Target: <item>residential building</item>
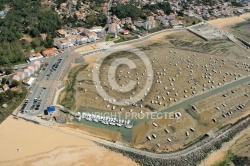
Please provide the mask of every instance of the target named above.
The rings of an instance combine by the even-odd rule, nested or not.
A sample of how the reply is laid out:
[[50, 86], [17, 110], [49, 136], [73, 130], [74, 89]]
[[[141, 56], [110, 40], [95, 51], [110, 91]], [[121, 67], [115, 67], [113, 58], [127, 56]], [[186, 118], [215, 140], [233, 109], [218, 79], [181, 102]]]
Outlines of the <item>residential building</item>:
[[24, 73], [22, 72], [18, 72], [17, 75], [19, 75], [20, 79], [20, 80], [24, 79]]
[[13, 76], [12, 80], [14, 80], [18, 81], [22, 80], [21, 76], [16, 74], [16, 75]]
[[56, 31], [58, 36], [62, 37], [66, 37], [67, 33], [64, 29], [61, 29]]
[[27, 68], [29, 71], [30, 75], [34, 74], [35, 72], [35, 70], [33, 66], [28, 66], [28, 68]]
[[182, 28], [183, 27], [183, 23], [181, 21], [177, 20], [171, 20], [169, 21], [171, 26], [174, 28]]
[[23, 81], [24, 84], [30, 86], [35, 82], [36, 78], [32, 77], [30, 77], [24, 80]]
[[46, 39], [47, 35], [48, 34], [43, 33], [41, 34], [40, 35], [41, 39], [44, 40]]
[[108, 32], [106, 33], [116, 33], [120, 31], [120, 26], [116, 23], [113, 23], [109, 24]]
[[52, 48], [42, 51], [43, 56], [48, 57], [48, 56], [52, 56], [55, 52], [57, 49], [55, 48]]
[[87, 29], [84, 29], [83, 34], [84, 32], [84, 36], [85, 34], [88, 38], [88, 42], [92, 42], [96, 41], [97, 37], [97, 34], [96, 33], [91, 31]]
[[[35, 71], [38, 71], [39, 67], [39, 66], [33, 63], [34, 64], [29, 65], [33, 67]], [[23, 79], [23, 78], [22, 77], [22, 79]]]
[[169, 26], [169, 21], [168, 20], [164, 20], [160, 22], [162, 23], [161, 24], [166, 27]]
[[39, 61], [35, 61], [34, 63], [37, 67], [38, 66], [39, 69], [41, 66], [41, 62]]
[[76, 35], [69, 35], [71, 36], [67, 36], [66, 39], [68, 39], [69, 45], [70, 46], [74, 46], [72, 45], [77, 44], [77, 42]]
[[5, 83], [2, 87], [3, 91], [7, 91], [9, 88], [10, 87], [6, 84]]
[[175, 16], [172, 12], [170, 15], [166, 16], [166, 19], [169, 20], [175, 20]]
[[153, 16], [149, 16], [148, 18], [147, 16], [147, 20], [148, 21], [144, 22], [143, 28], [147, 30], [151, 29], [155, 27], [155, 21]]
[[54, 41], [54, 45], [59, 49], [64, 49], [70, 47], [70, 43], [69, 39], [68, 39], [62, 38], [64, 39], [55, 39]]
[[87, 43], [88, 39], [86, 36], [77, 36], [76, 41], [77, 39], [77, 44], [79, 44], [79, 45]]
[[23, 74], [24, 72], [24, 76], [25, 78], [30, 76], [31, 74], [29, 69], [27, 68], [28, 69], [24, 69]]
[[37, 54], [33, 54], [29, 55], [29, 61], [33, 61], [44, 58], [41, 53], [35, 53]]

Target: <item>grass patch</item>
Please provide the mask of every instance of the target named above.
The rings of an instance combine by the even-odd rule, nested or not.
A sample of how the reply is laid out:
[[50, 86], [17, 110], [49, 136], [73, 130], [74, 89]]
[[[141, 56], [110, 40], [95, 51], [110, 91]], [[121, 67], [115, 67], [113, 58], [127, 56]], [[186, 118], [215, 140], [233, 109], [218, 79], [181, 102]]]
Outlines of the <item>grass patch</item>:
[[72, 68], [74, 69], [71, 69], [68, 75], [68, 79], [66, 89], [65, 88], [66, 93], [65, 97], [63, 99], [60, 103], [62, 105], [66, 108], [68, 108], [72, 110], [74, 108], [75, 104], [74, 95], [75, 91], [74, 86], [76, 82], [76, 78], [79, 73], [80, 72], [86, 69], [88, 65], [87, 64], [83, 66], [79, 66]]
[[218, 131], [219, 130], [223, 128], [223, 126], [221, 124], [217, 126]]
[[119, 38], [120, 39], [115, 40], [114, 43], [118, 43], [126, 41], [132, 40], [137, 38], [138, 37], [132, 34], [131, 33], [127, 35], [124, 35], [120, 33], [118, 34]]
[[106, 41], [112, 41], [114, 39], [115, 35], [113, 34], [107, 34], [106, 37]]
[[114, 41], [114, 43], [118, 43], [123, 42], [126, 40], [122, 37], [118, 38], [120, 39]]

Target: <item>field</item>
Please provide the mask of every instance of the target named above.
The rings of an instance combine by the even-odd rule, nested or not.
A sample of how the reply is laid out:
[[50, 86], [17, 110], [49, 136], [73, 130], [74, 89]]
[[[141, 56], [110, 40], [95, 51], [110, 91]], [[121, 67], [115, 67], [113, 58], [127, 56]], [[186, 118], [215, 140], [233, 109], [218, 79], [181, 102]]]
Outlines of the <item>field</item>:
[[[206, 41], [186, 31], [181, 31], [157, 39], [151, 40], [135, 45], [139, 50], [146, 54], [152, 64], [154, 75], [153, 80], [153, 84], [144, 98], [132, 106], [118, 106], [111, 104], [100, 96], [95, 89], [100, 87], [95, 87], [92, 78], [92, 69], [94, 61], [98, 55], [86, 59], [82, 65], [87, 63], [90, 66], [85, 70], [78, 72], [74, 87], [75, 110], [83, 109], [86, 110], [96, 110], [102, 112], [135, 112], [139, 114], [143, 114], [147, 112], [156, 112], [177, 104], [204, 92], [216, 88], [243, 77], [249, 75], [249, 55], [245, 50], [241, 49], [228, 40], [212, 41]], [[219, 105], [225, 102], [228, 107], [225, 111], [229, 111], [242, 101], [248, 106], [248, 98], [244, 95], [245, 89], [249, 89], [248, 84], [234, 89], [239, 94], [235, 96], [240, 98], [236, 100], [232, 97], [225, 99], [221, 97], [221, 93], [196, 103], [198, 109], [194, 112], [200, 119], [195, 119], [183, 109], [175, 110], [182, 114], [181, 119], [163, 119], [153, 120], [141, 123], [133, 128], [133, 133], [132, 144], [136, 147], [160, 152], [165, 151], [173, 151], [184, 147], [197, 140], [203, 135], [213, 129], [217, 130], [229, 122], [233, 122], [237, 117], [239, 111], [229, 118], [221, 118], [221, 113], [215, 110], [213, 104]], [[100, 80], [102, 87], [110, 96], [114, 96], [119, 99], [128, 99], [138, 93], [144, 87], [147, 77], [145, 72], [146, 68], [141, 59], [137, 58], [134, 54], [127, 52], [121, 52], [110, 55], [101, 66], [100, 75]], [[108, 73], [110, 68], [115, 69], [112, 63], [118, 57], [120, 58], [125, 57], [134, 61], [137, 67], [131, 70], [127, 65], [120, 65], [116, 70], [116, 81], [121, 86], [125, 86], [130, 79], [138, 81], [134, 89], [128, 92], [120, 92], [113, 90], [109, 84]], [[147, 141], [146, 135], [156, 134], [158, 138], [151, 141]], [[212, 116], [217, 117], [217, 122], [213, 123]], [[158, 128], [152, 125], [153, 122], [158, 123]], [[172, 141], [170, 143], [165, 139], [169, 137]], [[195, 132], [190, 131], [191, 127], [195, 128]], [[156, 143], [161, 143], [160, 147], [156, 147]], [[167, 128], [169, 132], [168, 134], [163, 130]], [[184, 132], [189, 132], [188, 137]]]

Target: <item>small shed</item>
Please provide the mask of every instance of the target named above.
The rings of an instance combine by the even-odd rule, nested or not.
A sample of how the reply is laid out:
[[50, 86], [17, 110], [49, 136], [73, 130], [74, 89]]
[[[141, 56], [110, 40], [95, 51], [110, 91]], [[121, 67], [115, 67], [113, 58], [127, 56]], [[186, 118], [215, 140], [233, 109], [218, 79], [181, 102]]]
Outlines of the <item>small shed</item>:
[[53, 114], [51, 113], [55, 112], [56, 109], [55, 106], [50, 106], [48, 107], [47, 108], [47, 113], [49, 114]]

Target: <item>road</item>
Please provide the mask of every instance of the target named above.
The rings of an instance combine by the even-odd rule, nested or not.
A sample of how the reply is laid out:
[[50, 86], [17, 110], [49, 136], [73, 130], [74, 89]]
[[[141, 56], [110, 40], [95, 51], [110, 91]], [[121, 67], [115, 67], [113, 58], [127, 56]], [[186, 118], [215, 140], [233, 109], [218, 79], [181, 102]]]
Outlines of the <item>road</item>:
[[109, 0], [108, 4], [107, 15], [107, 25], [111, 23], [112, 19], [111, 21], [111, 14], [113, 13], [110, 12], [113, 1], [114, 0]]
[[[45, 59], [45, 61], [49, 61], [48, 64], [48, 65], [45, 70], [40, 70], [40, 73], [35, 83], [31, 86], [30, 91], [30, 92], [27, 98], [29, 101], [25, 109], [26, 111], [27, 109], [27, 114], [33, 116], [38, 115], [44, 111], [48, 105], [47, 104], [52, 102], [47, 100], [51, 99], [48, 97], [53, 94], [51, 93], [54, 91], [54, 87], [53, 86], [58, 83], [58, 76], [62, 70], [67, 58], [73, 52], [69, 51], [71, 52], [66, 52], [62, 54], [59, 56], [55, 56], [48, 59], [49, 60]], [[33, 102], [36, 97], [39, 100], [41, 100], [40, 107], [38, 110], [31, 110], [30, 108], [33, 104]], [[52, 66], [57, 62], [59, 58], [62, 58], [62, 60], [57, 69], [56, 70], [51, 72]], [[51, 76], [46, 76], [49, 74]]]

